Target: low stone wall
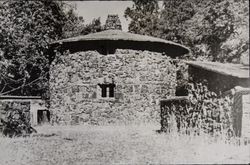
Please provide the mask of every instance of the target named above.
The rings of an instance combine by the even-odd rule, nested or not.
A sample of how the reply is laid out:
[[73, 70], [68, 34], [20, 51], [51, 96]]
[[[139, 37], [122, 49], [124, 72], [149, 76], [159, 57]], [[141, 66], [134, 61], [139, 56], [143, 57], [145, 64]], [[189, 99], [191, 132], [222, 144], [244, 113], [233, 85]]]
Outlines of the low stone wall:
[[[93, 51], [80, 52], [72, 54], [67, 54], [56, 57], [51, 66], [50, 73], [50, 79], [51, 105], [50, 109], [52, 114], [52, 120], [57, 123], [70, 124], [85, 123], [98, 124], [123, 122], [159, 121], [160, 115], [160, 111], [159, 100], [175, 95], [176, 79], [176, 68], [170, 58], [159, 53], [154, 53], [146, 51], [117, 50], [115, 54], [102, 55], [97, 52]], [[114, 97], [104, 98], [101, 95], [101, 89], [99, 85], [107, 82], [111, 82], [115, 84], [115, 90]]]
[[26, 115], [27, 115], [28, 119], [27, 121], [33, 126], [37, 125], [38, 123], [38, 110], [45, 110], [47, 109], [46, 104], [44, 99], [43, 101], [40, 97], [36, 96], [0, 96], [0, 118], [4, 118], [8, 112], [8, 110], [19, 109], [19, 110], [23, 110]]

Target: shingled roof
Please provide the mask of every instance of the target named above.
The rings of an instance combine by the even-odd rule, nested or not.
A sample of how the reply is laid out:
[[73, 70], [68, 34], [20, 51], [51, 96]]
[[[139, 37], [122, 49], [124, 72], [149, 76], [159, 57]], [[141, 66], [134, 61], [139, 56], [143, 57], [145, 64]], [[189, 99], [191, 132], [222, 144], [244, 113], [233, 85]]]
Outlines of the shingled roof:
[[55, 46], [61, 45], [64, 50], [67, 49], [71, 52], [75, 52], [85, 50], [94, 50], [105, 49], [109, 50], [122, 49], [145, 50], [157, 52], [164, 52], [171, 57], [175, 57], [183, 55], [189, 53], [189, 49], [183, 45], [162, 39], [144, 35], [134, 34], [126, 32], [119, 30], [108, 30], [99, 32], [86, 35], [76, 36], [78, 37], [69, 38], [57, 41], [50, 45]]
[[206, 70], [218, 73], [224, 75], [226, 75], [241, 78], [248, 78], [249, 80], [249, 66], [244, 65], [240, 64], [225, 63], [213, 62], [194, 61], [193, 61], [186, 61], [186, 63], [192, 66], [200, 68]]

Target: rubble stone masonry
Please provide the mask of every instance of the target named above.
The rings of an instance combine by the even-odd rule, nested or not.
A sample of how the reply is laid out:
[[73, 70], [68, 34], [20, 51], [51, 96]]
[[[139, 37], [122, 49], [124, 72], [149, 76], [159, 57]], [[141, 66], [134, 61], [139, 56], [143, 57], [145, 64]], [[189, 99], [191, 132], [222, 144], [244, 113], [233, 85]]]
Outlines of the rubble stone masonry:
[[[50, 70], [50, 82], [51, 102], [50, 109], [52, 116], [52, 122], [62, 124], [80, 124], [85, 123], [96, 124], [119, 123], [135, 123], [153, 121], [160, 121], [160, 109], [159, 100], [175, 95], [176, 84], [176, 68], [170, 58], [161, 54], [147, 51], [122, 50], [120, 49], [114, 54], [102, 55], [95, 51], [88, 51], [71, 54], [58, 55], [52, 63]], [[101, 84], [111, 84], [115, 85], [114, 92], [114, 97], [109, 97], [109, 93], [111, 89], [107, 89], [107, 97], [102, 97], [102, 91]]]

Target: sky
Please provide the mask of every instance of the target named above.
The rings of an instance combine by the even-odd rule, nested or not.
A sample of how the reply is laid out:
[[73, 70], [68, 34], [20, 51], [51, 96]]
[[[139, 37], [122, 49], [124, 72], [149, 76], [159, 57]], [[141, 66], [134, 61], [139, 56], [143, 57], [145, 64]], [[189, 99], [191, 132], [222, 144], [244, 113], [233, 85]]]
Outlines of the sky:
[[119, 17], [121, 21], [123, 31], [127, 31], [128, 29], [128, 25], [130, 21], [125, 19], [124, 14], [125, 9], [128, 7], [132, 7], [133, 3], [132, 1], [73, 1], [69, 2], [69, 3], [76, 6], [76, 14], [77, 12], [78, 16], [82, 16], [86, 24], [90, 23], [93, 19], [94, 18], [96, 18], [100, 17], [102, 25], [105, 24], [108, 14], [118, 14]]

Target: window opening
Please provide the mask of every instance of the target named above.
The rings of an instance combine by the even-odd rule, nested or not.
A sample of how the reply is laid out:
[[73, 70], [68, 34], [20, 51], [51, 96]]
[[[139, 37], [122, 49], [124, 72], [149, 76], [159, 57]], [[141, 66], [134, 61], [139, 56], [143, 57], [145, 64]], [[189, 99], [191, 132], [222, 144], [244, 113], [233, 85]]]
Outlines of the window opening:
[[115, 84], [97, 84], [100, 86], [101, 90], [101, 97], [114, 97], [115, 88]]

